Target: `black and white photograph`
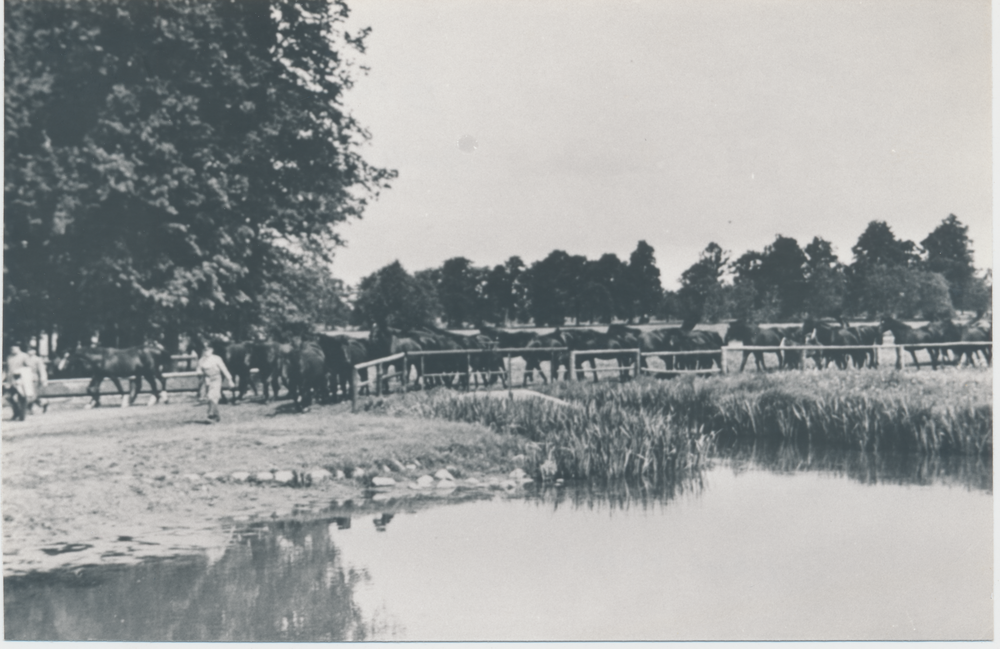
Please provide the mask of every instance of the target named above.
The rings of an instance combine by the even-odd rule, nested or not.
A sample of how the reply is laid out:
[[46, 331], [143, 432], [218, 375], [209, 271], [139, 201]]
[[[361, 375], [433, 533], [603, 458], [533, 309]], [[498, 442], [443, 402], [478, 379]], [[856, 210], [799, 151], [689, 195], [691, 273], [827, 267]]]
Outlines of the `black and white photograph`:
[[719, 642], [994, 641], [993, 401], [993, 7], [990, 0], [4, 0], [3, 408], [0, 429], [4, 640], [9, 641], [116, 642]]

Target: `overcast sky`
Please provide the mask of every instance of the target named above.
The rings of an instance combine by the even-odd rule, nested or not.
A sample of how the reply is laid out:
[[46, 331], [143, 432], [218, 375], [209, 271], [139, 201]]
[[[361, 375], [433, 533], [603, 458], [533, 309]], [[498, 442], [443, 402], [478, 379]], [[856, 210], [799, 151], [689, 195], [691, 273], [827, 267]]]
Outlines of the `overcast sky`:
[[364, 155], [373, 163], [399, 170], [399, 177], [362, 219], [339, 229], [349, 244], [336, 257], [333, 274], [352, 284], [397, 258], [410, 273], [459, 255], [490, 267], [518, 254], [529, 265], [557, 248], [594, 259], [610, 251], [625, 260], [641, 238], [654, 247], [664, 286], [675, 289], [679, 277], [711, 240], [737, 256], [749, 249], [761, 250], [779, 234], [796, 238], [803, 248], [816, 235], [832, 241], [842, 261], [851, 262], [850, 249], [870, 220], [886, 220], [898, 236], [919, 242], [951, 212], [969, 227], [979, 267], [991, 266], [991, 26], [988, 0], [350, 0], [352, 26], [372, 26], [364, 62], [372, 70], [346, 95], [349, 108], [374, 136]]

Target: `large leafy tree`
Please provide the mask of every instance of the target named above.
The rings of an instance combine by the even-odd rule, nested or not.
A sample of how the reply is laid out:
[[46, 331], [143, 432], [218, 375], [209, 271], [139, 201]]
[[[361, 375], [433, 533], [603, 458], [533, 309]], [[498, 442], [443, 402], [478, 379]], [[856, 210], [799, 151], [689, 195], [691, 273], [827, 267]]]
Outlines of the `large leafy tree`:
[[472, 323], [480, 319], [482, 312], [482, 286], [486, 279], [486, 269], [474, 267], [471, 261], [463, 257], [455, 257], [445, 261], [440, 270], [437, 290], [444, 317], [450, 327], [459, 328], [466, 323]]
[[524, 283], [525, 275], [525, 264], [519, 256], [512, 256], [503, 265], [497, 265], [487, 273], [483, 288], [486, 305], [484, 319], [496, 323], [508, 324], [512, 320], [525, 320], [530, 317], [527, 312], [527, 288]]
[[572, 256], [561, 250], [554, 250], [544, 259], [534, 263], [528, 270], [526, 280], [530, 314], [536, 326], [558, 326], [564, 324], [567, 318], [579, 316], [581, 310], [582, 282], [586, 265], [586, 258], [582, 256]]
[[112, 330], [121, 345], [162, 329], [204, 325], [243, 335], [262, 318], [260, 298], [293, 255], [298, 263], [327, 258], [339, 242], [335, 225], [361, 216], [367, 203], [386, 187], [395, 173], [369, 165], [358, 152], [370, 135], [345, 108], [344, 95], [363, 69], [354, 58], [363, 51], [366, 32], [351, 34], [344, 29], [348, 6], [337, 0], [220, 0], [213, 1], [13, 0], [5, 4], [5, 110], [4, 329], [15, 336], [55, 326], [64, 344], [93, 330]]
[[626, 276], [634, 297], [634, 309], [635, 315], [644, 318], [656, 313], [659, 308], [663, 290], [660, 280], [660, 272], [656, 264], [654, 248], [642, 239], [630, 256]]
[[440, 310], [434, 285], [426, 277], [416, 277], [409, 274], [402, 266], [398, 260], [363, 278], [359, 284], [353, 314], [354, 323], [367, 327], [408, 329], [421, 326], [434, 321]]
[[[888, 224], [883, 221], [871, 221], [852, 248], [855, 261], [847, 268], [849, 309], [856, 314], [866, 313], [873, 316], [893, 310], [889, 307], [899, 302], [899, 292], [906, 293], [916, 285], [914, 278], [905, 279], [907, 270], [914, 268], [920, 260], [913, 241], [897, 239]], [[891, 295], [891, 291], [897, 291], [897, 295]]]
[[957, 308], [975, 308], [974, 299], [966, 299], [979, 294], [978, 287], [972, 286], [976, 279], [972, 253], [971, 242], [967, 234], [968, 228], [960, 222], [954, 214], [951, 214], [920, 243], [926, 255], [923, 265], [925, 270], [940, 274], [947, 280], [952, 301]]
[[701, 253], [698, 261], [681, 274], [681, 287], [677, 293], [681, 315], [685, 320], [692, 321], [708, 320], [714, 321], [725, 315], [722, 279], [729, 260], [728, 253], [712, 241]]
[[806, 258], [805, 269], [806, 294], [803, 303], [803, 312], [816, 317], [835, 317], [841, 315], [847, 291], [847, 282], [843, 266], [834, 251], [831, 243], [819, 237], [815, 237], [803, 250]]
[[763, 252], [749, 251], [732, 263], [736, 281], [735, 297], [742, 306], [740, 315], [756, 320], [786, 319], [802, 311], [806, 296], [806, 281], [805, 276], [806, 256], [794, 238], [778, 235], [773, 243], [765, 247]]

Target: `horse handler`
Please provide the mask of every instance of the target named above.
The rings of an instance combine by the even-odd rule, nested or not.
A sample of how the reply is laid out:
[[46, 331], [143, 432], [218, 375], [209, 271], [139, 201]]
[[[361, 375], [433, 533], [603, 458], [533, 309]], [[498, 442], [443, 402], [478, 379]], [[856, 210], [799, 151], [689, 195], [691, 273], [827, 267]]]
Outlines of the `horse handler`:
[[[229, 387], [233, 387], [233, 379], [222, 358], [216, 355], [211, 345], [205, 347], [203, 354], [197, 366], [197, 371], [201, 376], [201, 382], [206, 391], [206, 395], [208, 402], [208, 420], [216, 422], [220, 421], [218, 405], [222, 395], [223, 380], [224, 378]], [[200, 386], [199, 394], [202, 388]]]

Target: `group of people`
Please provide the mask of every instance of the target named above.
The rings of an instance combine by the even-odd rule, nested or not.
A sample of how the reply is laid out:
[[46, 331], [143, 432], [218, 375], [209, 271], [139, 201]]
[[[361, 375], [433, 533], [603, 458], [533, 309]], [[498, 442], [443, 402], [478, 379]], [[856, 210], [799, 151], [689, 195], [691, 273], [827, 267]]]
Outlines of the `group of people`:
[[3, 381], [4, 391], [8, 396], [14, 412], [14, 419], [24, 421], [28, 413], [47, 412], [48, 402], [40, 396], [41, 388], [48, 383], [48, 372], [44, 358], [38, 356], [36, 349], [30, 348], [25, 353], [19, 345], [13, 345], [5, 363]]
[[[2, 382], [4, 394], [13, 410], [13, 419], [24, 422], [28, 414], [46, 413], [49, 403], [41, 395], [41, 388], [48, 384], [48, 371], [45, 360], [32, 347], [26, 352], [18, 345], [12, 345], [4, 365]], [[208, 401], [208, 419], [212, 422], [220, 422], [219, 404], [222, 394], [223, 382], [232, 387], [233, 379], [223, 359], [215, 353], [211, 346], [206, 346], [197, 366], [197, 371], [201, 378], [198, 394]]]

